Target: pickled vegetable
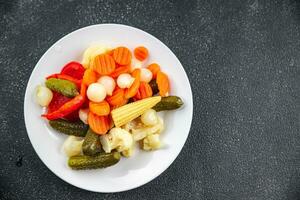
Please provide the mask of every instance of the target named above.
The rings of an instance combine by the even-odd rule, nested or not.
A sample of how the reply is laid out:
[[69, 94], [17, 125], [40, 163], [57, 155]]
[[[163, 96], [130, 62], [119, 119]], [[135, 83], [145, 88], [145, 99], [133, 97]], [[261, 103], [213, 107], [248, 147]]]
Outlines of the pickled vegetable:
[[80, 121], [76, 122], [70, 122], [62, 119], [58, 119], [56, 120], [50, 120], [49, 123], [51, 127], [60, 132], [68, 135], [72, 135], [80, 137], [84, 137], [86, 134], [88, 129], [88, 125], [87, 125]]
[[53, 78], [49, 78], [51, 79], [47, 79], [45, 83], [47, 87], [53, 91], [60, 93], [67, 97], [73, 97], [79, 94], [77, 90], [77, 88], [76, 84], [70, 81], [61, 79]]
[[162, 97], [160, 102], [155, 105], [152, 109], [156, 110], [157, 112], [165, 110], [172, 110], [180, 108], [183, 104], [183, 102], [180, 97], [176, 96], [170, 96], [166, 97]]
[[111, 166], [119, 162], [121, 156], [119, 152], [114, 152], [110, 153], [102, 153], [96, 156], [88, 156], [84, 155], [80, 156], [74, 156], [69, 158], [68, 163], [69, 167], [70, 167], [75, 170], [89, 169], [104, 168]]
[[102, 151], [100, 140], [100, 139], [99, 135], [95, 133], [90, 129], [87, 132], [86, 137], [85, 135], [84, 141], [82, 145], [82, 150], [84, 155], [86, 155], [93, 156]]
[[158, 93], [159, 92], [157, 82], [156, 84], [156, 80], [151, 80], [149, 83], [150, 86], [152, 90], [153, 94], [153, 95]]

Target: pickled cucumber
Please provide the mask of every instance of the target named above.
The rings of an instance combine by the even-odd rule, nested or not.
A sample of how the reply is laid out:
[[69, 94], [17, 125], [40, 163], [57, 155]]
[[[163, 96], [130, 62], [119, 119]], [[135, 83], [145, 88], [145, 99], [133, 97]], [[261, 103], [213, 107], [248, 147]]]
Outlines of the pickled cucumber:
[[77, 87], [75, 83], [71, 82], [71, 81], [54, 78], [49, 78], [51, 79], [46, 80], [45, 85], [51, 90], [60, 93], [65, 96], [70, 98], [75, 96], [79, 94], [77, 90]]
[[157, 94], [159, 91], [158, 86], [155, 79], [154, 79], [150, 81], [149, 84], [152, 90], [153, 94]]
[[171, 110], [179, 108], [183, 105], [183, 102], [180, 97], [176, 96], [170, 96], [166, 97], [162, 97], [160, 102], [155, 105], [152, 109], [156, 110], [157, 112], [165, 110]]
[[119, 162], [121, 156], [119, 152], [113, 152], [111, 153], [100, 153], [99, 155], [95, 156], [89, 156], [83, 155], [77, 156], [73, 156], [69, 158], [68, 163], [69, 167], [70, 167], [75, 170], [88, 169], [105, 168], [113, 165]]
[[86, 155], [93, 156], [102, 151], [100, 140], [100, 139], [99, 135], [95, 133], [90, 129], [88, 130], [83, 143], [82, 146], [82, 150], [84, 155]]
[[49, 123], [51, 127], [60, 132], [68, 135], [72, 135], [80, 137], [84, 137], [86, 134], [88, 129], [88, 125], [87, 125], [80, 121], [76, 122], [70, 122], [62, 119], [58, 119], [56, 120], [50, 120]]

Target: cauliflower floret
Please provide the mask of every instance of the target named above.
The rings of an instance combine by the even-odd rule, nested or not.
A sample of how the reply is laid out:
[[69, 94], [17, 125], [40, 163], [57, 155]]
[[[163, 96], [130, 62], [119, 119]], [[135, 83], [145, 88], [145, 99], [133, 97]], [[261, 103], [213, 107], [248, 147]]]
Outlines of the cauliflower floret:
[[63, 149], [67, 156], [69, 157], [81, 154], [82, 148], [82, 144], [84, 140], [82, 138], [73, 136], [69, 136], [65, 141], [63, 145]]
[[109, 46], [102, 44], [93, 44], [84, 51], [82, 62], [81, 62], [84, 67], [87, 68], [88, 68], [92, 59], [96, 56], [100, 54], [105, 53], [111, 49]]
[[161, 147], [161, 143], [159, 137], [159, 135], [157, 134], [151, 134], [153, 135], [148, 135], [147, 137], [143, 139], [143, 143], [142, 146], [143, 150], [147, 150], [146, 151], [159, 149]]
[[134, 151], [134, 145], [132, 145], [132, 147], [121, 152], [123, 156], [127, 157], [131, 157], [133, 155]]
[[100, 141], [105, 152], [108, 153], [115, 149], [119, 152], [130, 149], [133, 144], [133, 140], [131, 134], [127, 131], [121, 128], [112, 128], [109, 133], [100, 137]]
[[158, 117], [158, 123], [157, 123], [153, 126], [145, 126], [142, 128], [132, 129], [132, 134], [134, 141], [138, 141], [141, 140], [147, 136], [153, 134], [158, 134], [162, 132], [164, 128], [164, 123], [162, 118], [160, 117]]

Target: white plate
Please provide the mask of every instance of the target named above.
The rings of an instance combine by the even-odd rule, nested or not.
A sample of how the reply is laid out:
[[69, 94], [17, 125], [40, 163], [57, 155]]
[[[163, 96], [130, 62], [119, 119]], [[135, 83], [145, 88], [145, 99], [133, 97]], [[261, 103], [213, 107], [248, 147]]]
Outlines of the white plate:
[[[80, 188], [97, 192], [117, 192], [129, 190], [140, 186], [152, 180], [168, 168], [180, 152], [187, 138], [190, 128], [193, 112], [193, 106], [192, 93], [188, 78], [180, 62], [170, 49], [155, 37], [139, 29], [123, 25], [113, 24], [101, 24], [86, 27], [75, 31], [62, 38], [49, 48], [36, 65], [32, 73], [27, 86], [24, 102], [24, 112], [25, 122], [29, 138], [37, 154], [44, 163], [52, 172], [65, 181]], [[111, 44], [112, 46], [123, 45], [132, 49], [137, 46], [142, 45], [146, 46], [149, 50], [150, 54], [149, 63], [156, 62], [160, 64], [162, 69], [169, 75], [171, 84], [171, 94], [176, 95], [181, 97], [185, 103], [183, 108], [175, 111], [166, 112], [164, 116], [166, 127], [165, 131], [161, 134], [161, 138], [165, 145], [163, 149], [151, 152], [147, 152], [137, 151], [133, 157], [127, 159], [123, 157], [117, 165], [104, 169], [76, 171], [69, 169], [67, 165], [67, 157], [62, 152], [61, 147], [66, 136], [55, 131], [49, 127], [48, 122], [40, 117], [43, 109], [34, 102], [34, 90], [36, 86], [43, 83], [47, 75], [59, 72], [64, 64], [72, 60], [81, 61], [83, 51], [91, 44], [95, 41], [106, 44]]]

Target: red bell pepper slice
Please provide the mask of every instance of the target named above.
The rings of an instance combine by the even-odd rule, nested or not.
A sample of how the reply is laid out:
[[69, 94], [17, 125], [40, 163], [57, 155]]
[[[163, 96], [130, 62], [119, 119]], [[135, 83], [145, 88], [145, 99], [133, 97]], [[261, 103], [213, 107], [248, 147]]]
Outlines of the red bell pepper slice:
[[46, 117], [49, 120], [53, 120], [57, 119], [62, 118], [73, 112], [77, 110], [81, 107], [84, 102], [84, 97], [82, 95], [78, 95], [71, 100], [62, 105], [59, 109], [51, 113], [47, 114], [43, 114], [42, 117]]
[[85, 69], [80, 63], [73, 61], [68, 63], [63, 67], [63, 68], [61, 72], [61, 74], [69, 75], [70, 76], [76, 79], [78, 79], [78, 80], [83, 78], [84, 73]]
[[72, 82], [76, 84], [78, 88], [80, 88], [82, 80], [80, 80], [76, 79], [71, 76], [64, 74], [53, 74], [45, 78], [47, 79], [54, 78], [67, 80]]

